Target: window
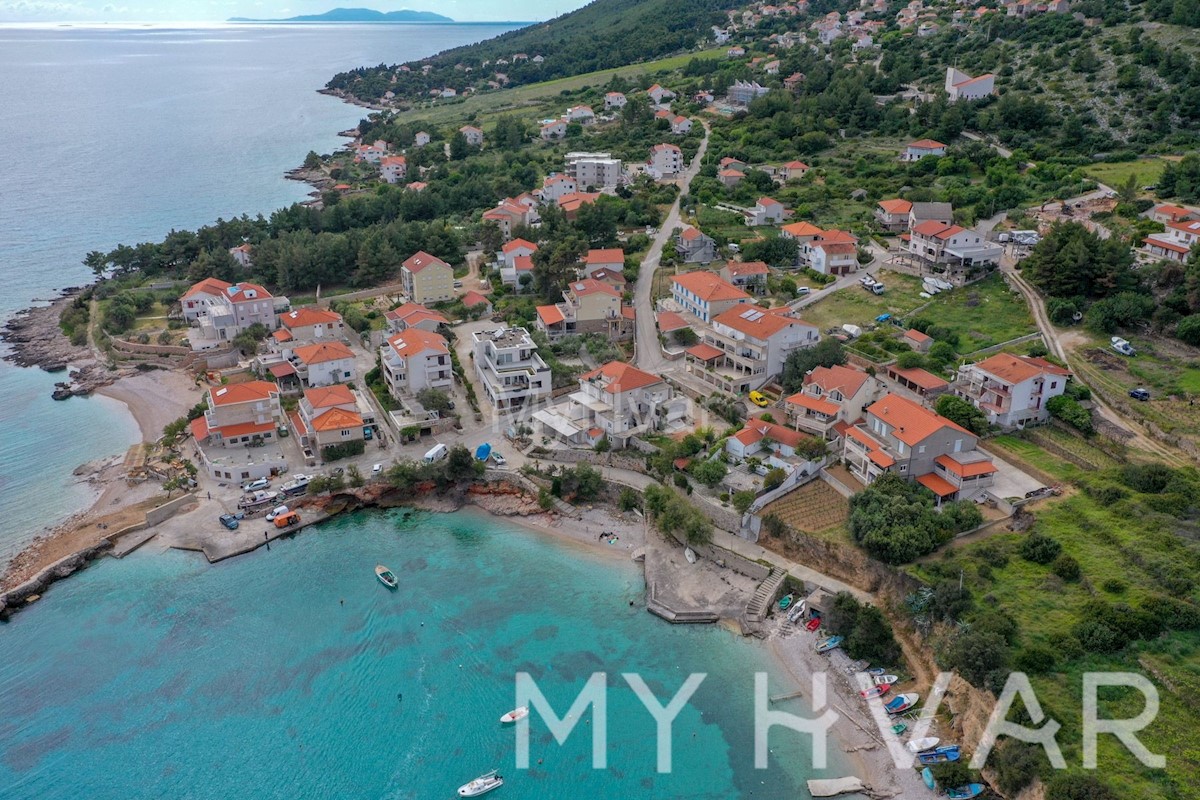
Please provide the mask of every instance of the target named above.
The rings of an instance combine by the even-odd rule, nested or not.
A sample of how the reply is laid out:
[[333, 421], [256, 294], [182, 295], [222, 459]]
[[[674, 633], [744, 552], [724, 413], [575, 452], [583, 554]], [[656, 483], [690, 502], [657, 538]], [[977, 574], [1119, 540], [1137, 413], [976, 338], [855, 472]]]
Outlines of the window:
[[351, 433], [351, 431], [347, 429], [343, 429], [341, 432], [341, 436], [344, 438], [349, 437]]
[[959, 439], [955, 439], [953, 448], [953, 452], [957, 453], [961, 452], [963, 440], [960, 437]]
[[924, 454], [926, 450], [926, 446], [922, 445], [918, 447], [918, 453], [920, 454]]

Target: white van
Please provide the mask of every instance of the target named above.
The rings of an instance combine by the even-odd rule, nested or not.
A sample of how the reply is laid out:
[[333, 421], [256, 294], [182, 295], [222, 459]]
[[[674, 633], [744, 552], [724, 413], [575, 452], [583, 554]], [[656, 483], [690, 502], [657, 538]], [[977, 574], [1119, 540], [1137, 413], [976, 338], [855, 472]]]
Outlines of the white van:
[[270, 512], [267, 514], [266, 521], [272, 521], [276, 518], [287, 514], [290, 510], [287, 505], [281, 505], [276, 507]]
[[448, 453], [448, 449], [446, 445], [440, 443], [435, 445], [425, 454], [424, 459], [425, 463], [432, 463], [447, 457]]

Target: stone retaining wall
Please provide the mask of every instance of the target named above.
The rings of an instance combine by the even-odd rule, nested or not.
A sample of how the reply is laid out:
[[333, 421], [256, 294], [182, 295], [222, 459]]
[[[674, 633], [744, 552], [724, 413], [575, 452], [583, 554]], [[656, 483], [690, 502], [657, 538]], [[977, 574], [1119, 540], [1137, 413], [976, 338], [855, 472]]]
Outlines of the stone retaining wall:
[[123, 353], [169, 355], [186, 356], [192, 352], [191, 348], [174, 345], [166, 345], [132, 342], [114, 337], [110, 341], [114, 349]]

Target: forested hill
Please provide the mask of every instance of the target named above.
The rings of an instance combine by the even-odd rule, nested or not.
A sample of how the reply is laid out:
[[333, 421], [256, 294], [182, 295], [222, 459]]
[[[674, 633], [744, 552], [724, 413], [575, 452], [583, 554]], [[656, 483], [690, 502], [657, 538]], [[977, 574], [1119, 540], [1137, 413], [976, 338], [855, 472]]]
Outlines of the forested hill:
[[[596, 0], [583, 8], [552, 20], [509, 32], [484, 42], [448, 50], [429, 59], [405, 65], [366, 67], [334, 75], [326, 88], [344, 92], [364, 101], [378, 100], [389, 90], [399, 97], [412, 99], [426, 96], [430, 90], [448, 87], [461, 91], [479, 81], [481, 72], [492, 71], [505, 74], [513, 86], [570, 76], [649, 60], [691, 48], [711, 34], [711, 26], [726, 23], [725, 11], [744, 5], [744, 0]], [[515, 54], [526, 54], [526, 59], [511, 60]], [[422, 65], [432, 65], [428, 74], [423, 74]], [[482, 67], [483, 62], [492, 62], [486, 70]]]

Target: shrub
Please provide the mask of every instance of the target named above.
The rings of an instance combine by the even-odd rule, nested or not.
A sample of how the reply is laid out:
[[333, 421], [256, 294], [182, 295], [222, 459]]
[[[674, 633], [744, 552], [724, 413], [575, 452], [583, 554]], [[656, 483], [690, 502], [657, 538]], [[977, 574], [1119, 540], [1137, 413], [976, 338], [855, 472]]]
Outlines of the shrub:
[[1042, 772], [1046, 764], [1041, 747], [1025, 742], [1007, 739], [990, 754], [989, 761], [996, 771], [996, 780], [998, 788], [1007, 796], [1012, 797], [1031, 784]]
[[1076, 428], [1086, 435], [1090, 435], [1094, 430], [1090, 411], [1084, 408], [1074, 399], [1064, 394], [1054, 397], [1047, 401], [1046, 407], [1050, 415]]
[[361, 440], [326, 446], [321, 450], [322, 459], [327, 462], [337, 461], [344, 458], [361, 455], [365, 452], [365, 441]]
[[1128, 589], [1127, 585], [1123, 580], [1116, 578], [1105, 579], [1101, 586], [1104, 591], [1115, 594], [1122, 594]]
[[970, 402], [955, 395], [945, 394], [938, 398], [935, 405], [936, 412], [969, 431], [981, 435], [986, 433], [988, 429], [988, 423], [983, 413]]
[[1077, 560], [1068, 554], [1062, 553], [1054, 561], [1051, 567], [1051, 571], [1066, 582], [1075, 582], [1079, 580], [1081, 576], [1081, 569]]
[[1061, 551], [1061, 545], [1056, 539], [1035, 532], [1028, 535], [1021, 545], [1021, 556], [1026, 560], [1043, 565], [1052, 563], [1058, 556]]
[[741, 490], [734, 493], [731, 499], [733, 507], [740, 513], [745, 513], [755, 500], [756, 494], [750, 490]]
[[1048, 783], [1045, 794], [1046, 800], [1119, 800], [1119, 796], [1091, 774], [1074, 774], [1061, 772], [1054, 775]]
[[1125, 643], [1125, 638], [1102, 622], [1095, 620], [1084, 620], [1076, 625], [1073, 629], [1073, 634], [1084, 652], [1110, 653], [1122, 649]]
[[787, 533], [788, 527], [786, 523], [778, 516], [772, 513], [767, 515], [763, 519], [763, 527], [767, 532], [769, 536], [776, 538], [781, 538]]
[[628, 487], [623, 487], [620, 492], [618, 502], [619, 508], [623, 511], [630, 511], [641, 507], [641, 495], [635, 490]]
[[723, 461], [715, 460], [700, 460], [692, 463], [690, 471], [696, 480], [708, 487], [712, 488], [719, 484], [725, 477], [727, 473], [727, 469]]
[[901, 657], [900, 649], [894, 638], [892, 629], [881, 612], [873, 606], [863, 605], [849, 593], [841, 592], [835, 598], [825, 620], [826, 626], [836, 633], [846, 637], [845, 648], [851, 658], [868, 660], [873, 663], [896, 663]]
[[782, 484], [788, 475], [783, 469], [777, 467], [769, 470], [764, 478], [764, 489], [768, 491], [776, 488]]
[[1142, 493], [1159, 494], [1165, 490], [1176, 473], [1172, 468], [1162, 463], [1155, 462], [1146, 464], [1128, 464], [1121, 471], [1121, 479], [1124, 484], [1135, 491]]
[[1056, 662], [1055, 652], [1048, 648], [1038, 645], [1031, 645], [1019, 651], [1014, 660], [1014, 665], [1017, 670], [1033, 674], [1040, 674], [1047, 673], [1054, 669]]

